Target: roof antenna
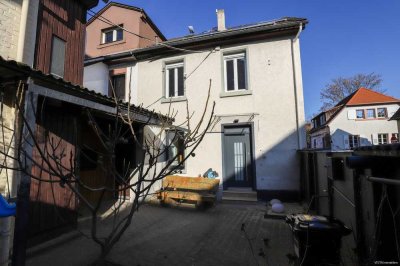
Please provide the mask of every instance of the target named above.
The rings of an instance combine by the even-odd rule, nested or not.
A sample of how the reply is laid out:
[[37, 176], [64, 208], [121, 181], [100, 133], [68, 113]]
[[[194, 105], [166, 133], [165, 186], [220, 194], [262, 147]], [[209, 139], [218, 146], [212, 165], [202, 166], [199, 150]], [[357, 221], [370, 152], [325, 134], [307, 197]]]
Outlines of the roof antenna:
[[188, 29], [190, 34], [194, 34], [194, 27], [192, 26], [188, 26]]

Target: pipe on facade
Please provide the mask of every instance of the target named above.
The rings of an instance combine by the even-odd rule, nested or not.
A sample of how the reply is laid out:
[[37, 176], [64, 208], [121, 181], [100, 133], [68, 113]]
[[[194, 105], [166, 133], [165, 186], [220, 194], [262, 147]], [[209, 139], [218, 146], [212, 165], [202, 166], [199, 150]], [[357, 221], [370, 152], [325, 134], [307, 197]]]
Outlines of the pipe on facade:
[[294, 55], [294, 44], [298, 39], [302, 31], [302, 23], [300, 23], [299, 28], [299, 29], [296, 35], [291, 41], [291, 52], [292, 64], [294, 87], [295, 107], [296, 123], [296, 127], [298, 142], [298, 149], [301, 149], [301, 138], [300, 129], [299, 118], [298, 101], [297, 86], [296, 67]]
[[23, 0], [22, 4], [21, 15], [19, 33], [18, 41], [17, 56], [16, 60], [19, 62], [23, 62], [23, 58], [25, 45], [25, 40], [27, 24], [28, 20], [28, 16], [30, 0]]

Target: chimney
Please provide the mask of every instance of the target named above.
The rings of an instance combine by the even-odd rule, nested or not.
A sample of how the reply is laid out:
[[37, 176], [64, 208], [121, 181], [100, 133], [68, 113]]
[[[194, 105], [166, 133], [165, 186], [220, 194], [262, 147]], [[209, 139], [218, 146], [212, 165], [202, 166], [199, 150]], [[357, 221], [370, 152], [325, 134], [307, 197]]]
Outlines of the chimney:
[[226, 30], [225, 23], [225, 17], [224, 10], [222, 9], [217, 9], [216, 12], [217, 13], [218, 27], [217, 26], [218, 31], [222, 31]]

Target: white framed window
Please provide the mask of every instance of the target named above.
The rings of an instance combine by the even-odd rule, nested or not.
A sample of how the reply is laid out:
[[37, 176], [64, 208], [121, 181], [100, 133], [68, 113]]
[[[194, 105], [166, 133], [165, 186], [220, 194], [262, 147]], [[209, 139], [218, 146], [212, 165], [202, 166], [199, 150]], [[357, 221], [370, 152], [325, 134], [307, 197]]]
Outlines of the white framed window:
[[52, 41], [51, 59], [50, 66], [50, 73], [63, 78], [64, 76], [65, 60], [66, 42], [63, 40], [55, 36], [53, 36]]
[[185, 159], [185, 154], [184, 131], [180, 130], [169, 130], [165, 133], [167, 134], [166, 139], [168, 149], [167, 156], [167, 162], [171, 162], [170, 167], [171, 168], [178, 170], [184, 170], [185, 168], [185, 164], [181, 162]]
[[366, 112], [367, 115], [366, 115], [368, 119], [376, 118], [375, 117], [375, 109], [367, 109]]
[[356, 111], [356, 118], [359, 119], [364, 119], [365, 118], [364, 114], [364, 110], [363, 109], [359, 109], [357, 110]]
[[224, 76], [225, 92], [244, 90], [247, 90], [247, 75], [246, 56], [245, 52], [241, 52], [236, 54], [224, 55], [223, 60], [224, 58]]
[[386, 118], [387, 114], [387, 109], [385, 108], [377, 108], [377, 117], [380, 118]]
[[165, 91], [166, 98], [179, 97], [184, 96], [184, 63], [182, 62], [177, 62], [179, 63], [167, 64], [165, 67], [165, 85], [166, 93]]
[[120, 25], [120, 27], [109, 28], [107, 29], [102, 30], [102, 44], [104, 44], [122, 40], [123, 38], [123, 30], [121, 27], [124, 25]]
[[388, 134], [386, 133], [379, 133], [378, 136], [378, 144], [387, 144], [388, 142]]
[[349, 145], [350, 149], [355, 149], [353, 148], [359, 147], [360, 143], [360, 136], [358, 135], [349, 135]]

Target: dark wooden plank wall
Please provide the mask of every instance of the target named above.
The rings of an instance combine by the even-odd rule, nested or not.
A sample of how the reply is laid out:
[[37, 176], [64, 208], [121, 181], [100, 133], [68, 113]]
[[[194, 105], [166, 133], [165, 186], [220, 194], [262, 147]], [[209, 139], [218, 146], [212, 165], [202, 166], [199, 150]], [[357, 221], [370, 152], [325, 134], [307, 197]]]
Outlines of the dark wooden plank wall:
[[35, 58], [35, 68], [42, 71], [47, 74], [50, 73], [50, 65], [53, 34], [66, 42], [65, 64], [64, 68], [65, 70], [64, 79], [78, 85], [83, 85], [83, 67], [84, 55], [85, 37], [86, 15], [86, 8], [77, 0], [40, 0], [39, 10]]
[[[37, 243], [46, 240], [42, 237], [51, 237], [52, 231], [56, 236], [58, 231], [68, 228], [75, 227], [77, 222], [77, 208], [78, 202], [76, 196], [67, 186], [63, 187], [58, 183], [52, 183], [32, 179], [31, 183], [30, 198], [30, 227], [29, 238], [37, 238]], [[71, 168], [71, 162], [74, 163], [77, 138], [76, 118], [72, 115], [46, 108], [44, 115], [44, 121], [38, 123], [36, 127], [36, 137], [41, 151], [46, 153], [46, 157], [53, 168], [57, 167], [53, 159], [54, 154], [60, 158], [64, 168], [63, 173], [65, 176]], [[42, 180], [59, 180], [59, 177], [53, 176], [47, 172], [50, 168], [44, 161], [37, 148], [34, 148], [33, 153], [34, 160], [37, 164], [32, 167], [32, 174]]]

